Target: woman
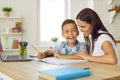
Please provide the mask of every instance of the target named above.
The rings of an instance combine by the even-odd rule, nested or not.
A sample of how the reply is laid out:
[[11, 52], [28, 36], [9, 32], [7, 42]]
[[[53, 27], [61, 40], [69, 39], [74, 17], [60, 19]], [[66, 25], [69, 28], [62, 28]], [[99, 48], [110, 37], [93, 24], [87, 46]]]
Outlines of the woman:
[[89, 8], [86, 8], [84, 9], [78, 14], [76, 18], [78, 26], [79, 26], [80, 31], [82, 31], [85, 38], [85, 41], [88, 46], [87, 45], [88, 52], [77, 52], [79, 53], [75, 55], [78, 56], [82, 57], [80, 58], [86, 59], [90, 61], [101, 63], [113, 64], [117, 64], [117, 58], [116, 53], [117, 55], [117, 50], [115, 42], [115, 39], [113, 37], [107, 30], [100, 19], [96, 12]]

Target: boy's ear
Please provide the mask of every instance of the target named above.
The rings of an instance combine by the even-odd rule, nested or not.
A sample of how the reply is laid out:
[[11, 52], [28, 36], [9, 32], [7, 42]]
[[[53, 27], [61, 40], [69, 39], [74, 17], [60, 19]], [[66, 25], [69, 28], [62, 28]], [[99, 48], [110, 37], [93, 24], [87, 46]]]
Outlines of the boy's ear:
[[63, 38], [64, 36], [63, 31], [61, 34]]

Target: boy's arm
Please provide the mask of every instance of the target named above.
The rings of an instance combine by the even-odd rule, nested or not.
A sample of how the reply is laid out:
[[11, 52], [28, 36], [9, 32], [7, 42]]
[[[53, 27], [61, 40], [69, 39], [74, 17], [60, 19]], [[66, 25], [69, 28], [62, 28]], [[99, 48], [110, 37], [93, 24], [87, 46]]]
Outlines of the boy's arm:
[[82, 58], [75, 55], [75, 53], [73, 54], [67, 55], [69, 54], [61, 54], [60, 52], [56, 52], [55, 54], [54, 52], [54, 56], [59, 58], [66, 59], [82, 59]]
[[53, 54], [51, 50], [47, 50], [44, 52], [45, 56], [46, 57], [53, 56]]
[[61, 58], [72, 59], [84, 59], [73, 54], [69, 54], [71, 55], [62, 55]]
[[51, 51], [52, 50], [47, 50], [44, 52], [39, 52], [37, 56], [38, 56], [39, 60], [40, 59], [51, 56], [53, 55]]

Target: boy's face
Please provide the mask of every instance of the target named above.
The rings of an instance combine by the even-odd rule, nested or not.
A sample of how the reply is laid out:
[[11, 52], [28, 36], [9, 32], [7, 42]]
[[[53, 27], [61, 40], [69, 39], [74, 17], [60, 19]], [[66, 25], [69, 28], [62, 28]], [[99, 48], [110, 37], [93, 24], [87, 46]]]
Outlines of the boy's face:
[[65, 38], [68, 43], [76, 43], [77, 37], [79, 34], [79, 32], [75, 25], [76, 24], [70, 23], [68, 24], [67, 24], [63, 26], [62, 36]]

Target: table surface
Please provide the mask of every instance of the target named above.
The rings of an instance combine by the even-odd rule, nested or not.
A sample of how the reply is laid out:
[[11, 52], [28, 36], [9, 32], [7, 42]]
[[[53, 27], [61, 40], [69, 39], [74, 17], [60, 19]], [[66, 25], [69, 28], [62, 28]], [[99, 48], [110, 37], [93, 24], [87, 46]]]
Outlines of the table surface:
[[60, 65], [55, 65], [42, 62], [35, 61], [21, 62], [1, 62], [0, 60], [0, 72], [1, 72], [14, 79], [15, 80], [46, 80], [39, 77], [38, 69], [42, 70], [51, 69], [62, 67], [67, 66], [73, 66], [83, 68], [89, 67], [91, 71], [91, 75], [86, 77], [79, 78], [73, 79], [76, 80], [101, 80], [114, 77], [119, 76], [120, 76], [120, 65], [115, 65], [103, 64], [91, 62], [85, 62], [72, 64]]

